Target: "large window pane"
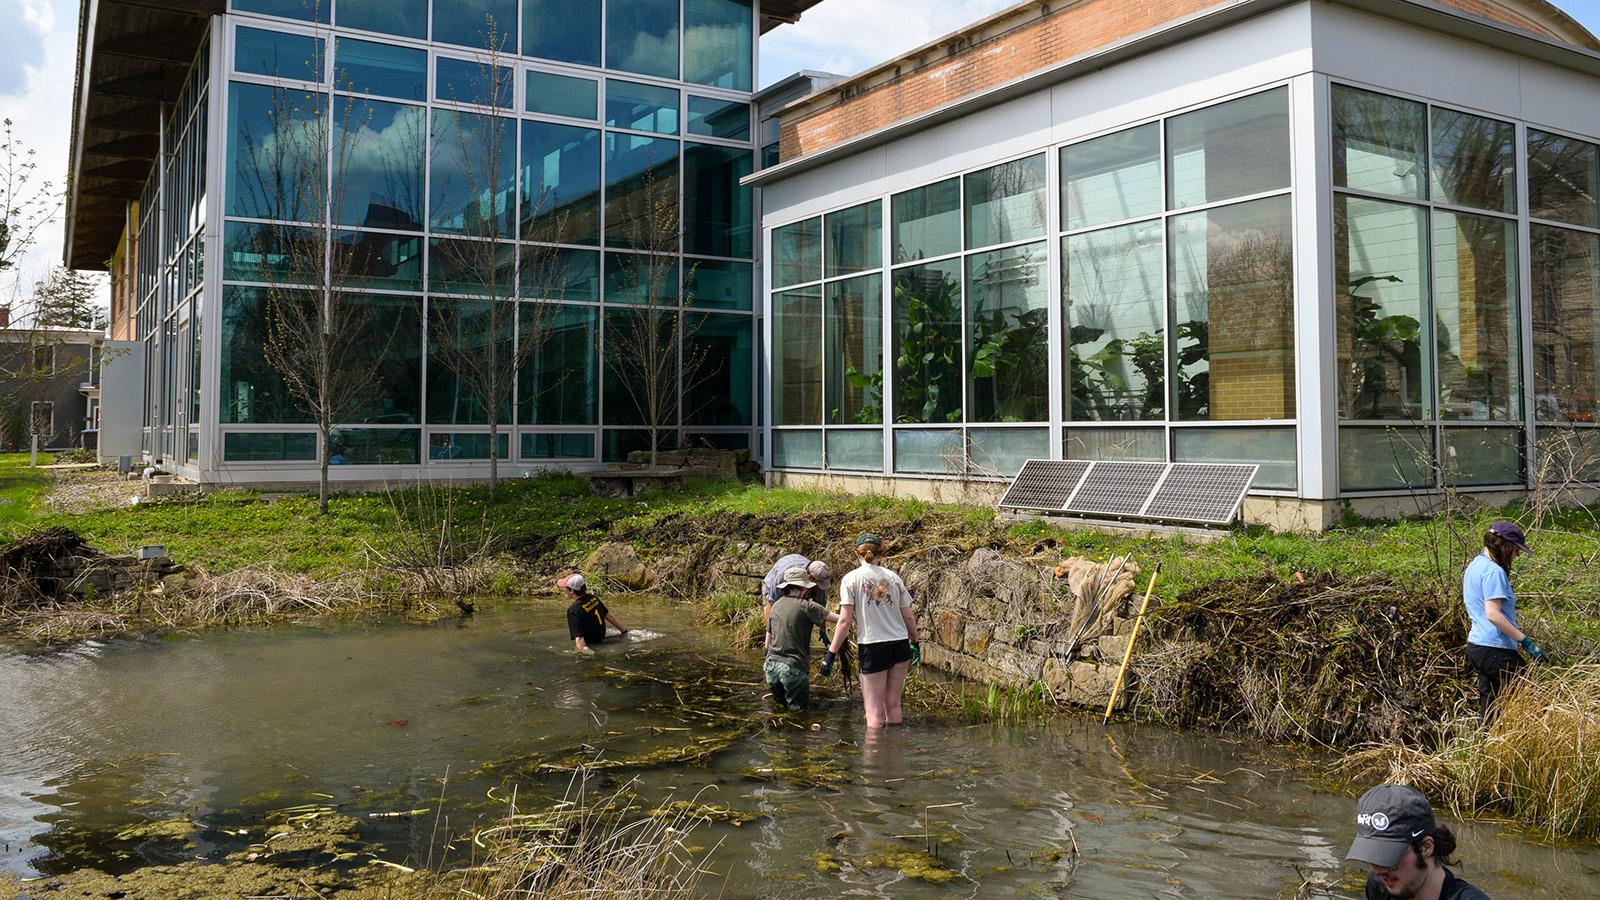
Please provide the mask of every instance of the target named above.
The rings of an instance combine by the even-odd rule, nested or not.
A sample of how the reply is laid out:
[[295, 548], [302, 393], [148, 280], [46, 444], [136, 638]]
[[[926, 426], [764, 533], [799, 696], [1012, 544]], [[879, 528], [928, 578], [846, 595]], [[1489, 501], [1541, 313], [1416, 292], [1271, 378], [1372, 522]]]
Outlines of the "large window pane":
[[895, 421], [906, 423], [961, 422], [963, 379], [962, 354], [962, 266], [959, 258], [896, 270], [894, 274], [892, 299]]
[[427, 38], [429, 0], [338, 0], [335, 21], [338, 26], [419, 39]]
[[773, 433], [772, 464], [774, 468], [784, 469], [789, 468], [819, 469], [823, 467], [822, 433], [820, 429], [804, 431], [777, 431]]
[[883, 390], [882, 275], [873, 274], [828, 283], [825, 333], [827, 344], [825, 371], [827, 424], [880, 424], [883, 420]]
[[730, 140], [748, 141], [750, 136], [751, 106], [747, 103], [691, 95], [687, 99], [687, 132], [692, 135], [699, 135]]
[[606, 136], [606, 192], [605, 197], [606, 243], [613, 246], [675, 249], [678, 226], [677, 204], [679, 143], [674, 140], [608, 132]]
[[343, 363], [362, 371], [372, 371], [372, 378], [340, 421], [346, 424], [414, 424], [421, 414], [422, 348], [421, 308], [417, 297], [355, 294], [344, 296], [344, 302], [359, 305], [363, 310], [359, 319], [366, 334], [364, 339], [351, 341]]
[[1515, 222], [1489, 217], [1454, 214], [1436, 210], [1433, 215], [1433, 267], [1441, 418], [1509, 421], [1522, 419], [1520, 376], [1520, 306], [1518, 302], [1517, 231]]
[[[518, 416], [520, 424], [557, 425], [596, 424], [599, 389], [598, 342], [598, 310], [593, 307], [524, 303], [521, 310], [521, 327], [532, 347], [518, 378], [519, 409]], [[584, 456], [592, 455], [592, 448]]]
[[335, 232], [332, 261], [340, 286], [405, 291], [419, 291], [422, 287], [422, 237], [369, 232]]
[[508, 52], [516, 51], [516, 30], [517, 16], [515, 0], [441, 0], [433, 4], [433, 20], [432, 39], [437, 42]]
[[373, 100], [339, 97], [335, 101], [334, 220], [337, 225], [421, 231], [424, 214], [425, 157], [427, 149], [426, 111], [423, 107]]
[[432, 117], [430, 173], [430, 217], [432, 230], [486, 237], [508, 237], [514, 234], [515, 120], [442, 109], [435, 109]]
[[[489, 433], [443, 433], [435, 432], [430, 435], [429, 444], [429, 459], [439, 461], [456, 461], [489, 460]], [[497, 434], [498, 455], [500, 459], [509, 459], [509, 436], [505, 431]]]
[[526, 71], [525, 108], [527, 112], [593, 120], [598, 117], [598, 82], [588, 79], [572, 77], [534, 70]]
[[773, 294], [772, 348], [773, 364], [772, 380], [772, 424], [777, 425], [802, 425], [821, 424], [823, 420], [823, 351], [822, 340], [823, 300], [821, 287], [815, 287]]
[[512, 69], [484, 62], [436, 56], [436, 65], [434, 97], [438, 99], [479, 107], [512, 108], [514, 101], [515, 77]]
[[327, 0], [231, 0], [231, 8], [235, 11], [256, 13], [306, 21], [313, 21], [325, 24], [329, 21], [329, 14], [332, 4]]
[[753, 268], [751, 263], [716, 260], [688, 260], [686, 264], [685, 304], [703, 308], [749, 311], [752, 307]]
[[229, 84], [227, 214], [245, 217], [301, 221], [326, 215], [326, 202], [320, 185], [326, 177], [329, 134], [326, 125], [326, 96], [253, 84], [235, 83]]
[[431, 239], [428, 272], [429, 291], [443, 293], [506, 297], [511, 296], [516, 289], [516, 246], [512, 244], [445, 239]]
[[521, 232], [522, 239], [559, 243], [598, 244], [600, 225], [601, 136], [599, 130], [544, 122], [524, 121], [522, 125]]
[[1340, 427], [1338, 434], [1339, 483], [1341, 491], [1394, 490], [1433, 487], [1435, 483], [1435, 429], [1430, 426], [1398, 425], [1382, 428]]
[[[619, 429], [607, 428], [602, 433], [602, 449], [601, 462], [626, 462], [630, 454], [636, 451], [649, 451], [651, 447], [651, 435], [649, 431], [640, 429]], [[657, 443], [655, 449], [665, 451], [676, 449], [679, 445], [678, 432], [674, 429], [665, 429], [656, 435]]]
[[240, 26], [235, 32], [234, 71], [277, 78], [317, 82], [323, 82], [324, 43], [322, 39], [300, 34], [291, 34]]
[[334, 81], [335, 89], [419, 101], [426, 99], [427, 79], [427, 54], [425, 50], [340, 37], [337, 42]]
[[564, 248], [554, 249], [543, 246], [522, 247], [522, 261], [519, 273], [522, 299], [541, 299], [596, 302], [601, 300], [600, 252]]
[[421, 429], [334, 428], [330, 434], [330, 465], [415, 465], [420, 463]]
[[1510, 123], [1435, 107], [1432, 116], [1432, 169], [1433, 199], [1443, 203], [1511, 213], [1517, 212], [1515, 168], [1515, 127]]
[[[487, 359], [493, 342], [497, 359], [512, 360], [514, 351], [514, 311], [510, 301], [464, 300], [430, 297], [428, 315], [427, 418], [430, 424], [480, 425], [488, 423], [487, 396], [490, 392], [487, 378], [460, 378], [452, 364], [472, 353]], [[494, 389], [501, 399], [498, 422], [509, 425], [512, 420], [512, 386], [507, 384]], [[499, 332], [497, 341], [491, 342], [490, 335], [495, 329]], [[491, 303], [503, 304], [497, 314]]]
[[1515, 428], [1469, 428], [1446, 427], [1443, 431], [1444, 465], [1442, 474], [1447, 483], [1460, 487], [1475, 486], [1520, 485], [1524, 480], [1523, 430]]
[[577, 459], [584, 460], [593, 459], [595, 455], [595, 439], [592, 433], [575, 433], [544, 432], [522, 434], [520, 455], [522, 459], [536, 460], [551, 459]]
[[1175, 346], [1173, 400], [1179, 419], [1241, 420], [1291, 418], [1295, 416], [1293, 273], [1289, 198], [1279, 196], [1169, 219], [1169, 251], [1171, 319]]
[[1335, 267], [1339, 416], [1343, 419], [1374, 420], [1408, 420], [1432, 418], [1432, 365], [1423, 328], [1427, 299], [1426, 210], [1409, 205], [1335, 196]]
[[882, 221], [880, 200], [871, 202], [830, 214], [825, 217], [825, 247], [826, 275], [830, 277], [878, 268], [882, 265], [881, 258], [881, 233]]
[[1049, 430], [1042, 428], [974, 428], [968, 430], [969, 455], [968, 474], [992, 477], [1015, 477], [1027, 460], [1050, 458]]
[[753, 190], [738, 181], [753, 171], [753, 154], [749, 149], [689, 143], [684, 144], [683, 184], [683, 251], [690, 253], [748, 258], [753, 255]]
[[609, 68], [670, 79], [678, 79], [679, 0], [628, 0], [607, 3], [606, 41], [607, 45], [606, 60]]
[[1182, 428], [1173, 430], [1173, 461], [1230, 464], [1256, 464], [1260, 467], [1251, 487], [1256, 490], [1292, 490], [1297, 489], [1296, 436], [1293, 428]]
[[524, 55], [590, 66], [600, 66], [601, 20], [602, 3], [592, 0], [522, 0], [522, 51]]
[[966, 470], [965, 443], [961, 429], [897, 429], [894, 433], [894, 467], [897, 472], [919, 474], [960, 474]]
[[1005, 163], [965, 176], [965, 195], [966, 247], [972, 249], [1043, 236], [1047, 220], [1045, 156], [1040, 155]]
[[1290, 144], [1287, 88], [1278, 88], [1171, 118], [1168, 122], [1167, 151], [1169, 209], [1179, 209], [1289, 187], [1290, 181]]
[[994, 422], [1042, 421], [1049, 419], [1048, 350], [1049, 321], [1046, 244], [1039, 243], [967, 256], [966, 265], [969, 342], [967, 354], [969, 421]]
[[1166, 462], [1167, 458], [1165, 431], [1160, 428], [1130, 428], [1080, 427], [1067, 429], [1064, 438], [1064, 458], [1085, 460]]
[[[280, 424], [310, 422], [311, 418], [293, 398], [281, 377], [262, 351], [270, 339], [271, 308], [267, 289], [229, 286], [224, 289], [221, 328], [219, 420], [223, 423]], [[308, 294], [305, 303], [313, 302]]]
[[1600, 347], [1600, 236], [1535, 224], [1532, 228], [1531, 251], [1534, 398], [1537, 421], [1557, 423], [1594, 422], [1600, 411]]
[[1336, 186], [1417, 199], [1426, 199], [1427, 110], [1421, 103], [1339, 85], [1332, 88], [1334, 182]]
[[606, 125], [610, 127], [672, 135], [679, 134], [678, 120], [680, 92], [671, 88], [612, 79], [606, 81]]
[[684, 422], [689, 425], [712, 426], [747, 426], [752, 424], [754, 319], [748, 316], [691, 313], [686, 313], [685, 329]]
[[883, 434], [882, 430], [828, 429], [826, 435], [828, 469], [881, 472], [883, 468]]
[[675, 306], [679, 303], [681, 285], [679, 257], [615, 252], [606, 252], [605, 257], [605, 301], [610, 304]]
[[772, 231], [772, 269], [773, 287], [778, 288], [821, 279], [822, 255], [821, 251], [822, 219], [817, 217], [777, 228]]
[[1533, 130], [1528, 130], [1528, 148], [1530, 216], [1591, 227], [1600, 224], [1600, 147], [1580, 140]]
[[1067, 332], [1068, 355], [1065, 375], [1070, 421], [1113, 421], [1162, 419], [1165, 408], [1165, 366], [1162, 223], [1151, 221], [1063, 238], [1064, 321]]
[[1159, 213], [1162, 207], [1159, 124], [1151, 123], [1063, 148], [1061, 156], [1064, 228], [1073, 229]]
[[313, 433], [288, 433], [257, 432], [253, 433], [228, 433], [224, 435], [223, 458], [225, 462], [289, 462], [298, 461], [311, 462], [316, 460], [317, 435]]
[[688, 82], [745, 91], [752, 88], [753, 44], [753, 20], [751, 0], [684, 0], [684, 64], [683, 79]]
[[604, 425], [656, 426], [670, 431], [675, 444], [679, 415], [680, 384], [677, 345], [680, 333], [675, 312], [643, 307], [615, 307], [605, 310], [603, 410]]
[[313, 237], [317, 232], [300, 227], [230, 221], [224, 224], [224, 259], [223, 278], [229, 280], [263, 282], [276, 285], [320, 283], [321, 276], [322, 243]]
[[960, 179], [954, 178], [896, 195], [891, 199], [892, 223], [893, 262], [899, 263], [946, 255], [961, 250], [961, 209]]

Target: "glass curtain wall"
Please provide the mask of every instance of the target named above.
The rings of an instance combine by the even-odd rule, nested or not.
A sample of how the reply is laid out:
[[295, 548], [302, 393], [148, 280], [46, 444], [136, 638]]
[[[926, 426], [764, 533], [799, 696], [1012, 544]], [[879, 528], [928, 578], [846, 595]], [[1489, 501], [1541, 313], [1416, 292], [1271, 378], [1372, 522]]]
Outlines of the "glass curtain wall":
[[[1523, 325], [1526, 305], [1521, 292], [1516, 126], [1512, 123], [1341, 85], [1332, 86], [1335, 262], [1340, 486], [1346, 492], [1463, 486], [1515, 485], [1524, 481]], [[1554, 184], [1568, 174], [1565, 149], [1552, 147], [1552, 158], [1530, 163], [1545, 174], [1545, 187], [1531, 194], [1547, 215], [1572, 216], [1570, 196]], [[1535, 249], [1536, 266], [1549, 266]]]
[[[1009, 476], [1028, 458], [1243, 461], [1263, 464], [1257, 488], [1296, 488], [1293, 273], [1287, 89], [1277, 88], [960, 175], [772, 230], [775, 443], [779, 467], [882, 471], [910, 474]], [[1052, 448], [1049, 424], [1059, 415], [1066, 423], [1064, 447]], [[1062, 384], [1050, 379], [1052, 346], [1061, 350]], [[886, 313], [855, 298], [881, 291]], [[1052, 336], [1052, 303], [1061, 303], [1060, 334]]]
[[[299, 288], [313, 305], [321, 283], [371, 306], [382, 333], [370, 337], [376, 385], [334, 434], [333, 456], [338, 464], [395, 464], [487, 460], [610, 460], [646, 446], [645, 426], [657, 417], [667, 440], [750, 448], [755, 406], [754, 214], [751, 191], [737, 182], [754, 167], [751, 100], [755, 16], [751, 2], [726, 1], [477, 0], [453, 4], [324, 0], [322, 15], [308, 15], [291, 4], [233, 0], [229, 22], [221, 385], [224, 461], [306, 463], [317, 457], [307, 415], [266, 356], [273, 302], [290, 302]], [[501, 410], [502, 443], [489, 447], [484, 403], [458, 375], [443, 347], [488, 345], [488, 310], [510, 303], [496, 345], [520, 363]], [[667, 374], [674, 403], [642, 411], [629, 384], [647, 370], [618, 363], [638, 350], [641, 315], [657, 323], [664, 359], [693, 361]], [[168, 363], [158, 345], [147, 378], [159, 382]], [[162, 341], [154, 313], [144, 333]], [[448, 327], [461, 332], [459, 340], [429, 332]], [[315, 263], [319, 243], [334, 264]]]

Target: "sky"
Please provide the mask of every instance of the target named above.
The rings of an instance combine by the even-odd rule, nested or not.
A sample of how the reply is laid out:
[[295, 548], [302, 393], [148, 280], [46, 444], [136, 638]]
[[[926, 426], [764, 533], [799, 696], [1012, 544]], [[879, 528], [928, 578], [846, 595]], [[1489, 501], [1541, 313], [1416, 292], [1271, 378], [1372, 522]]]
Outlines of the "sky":
[[[767, 85], [801, 68], [852, 74], [1017, 2], [1013, 0], [823, 0], [796, 24], [780, 27], [762, 38], [761, 82]], [[59, 185], [65, 178], [70, 128], [79, 0], [0, 0], [0, 113], [0, 117], [13, 119], [17, 134], [36, 150], [44, 174]], [[62, 231], [59, 223], [45, 232], [16, 275], [25, 288], [41, 277], [62, 258]], [[1600, 0], [1556, 0], [1557, 4], [1595, 33], [1600, 33]], [[15, 285], [0, 283], [0, 299]]]

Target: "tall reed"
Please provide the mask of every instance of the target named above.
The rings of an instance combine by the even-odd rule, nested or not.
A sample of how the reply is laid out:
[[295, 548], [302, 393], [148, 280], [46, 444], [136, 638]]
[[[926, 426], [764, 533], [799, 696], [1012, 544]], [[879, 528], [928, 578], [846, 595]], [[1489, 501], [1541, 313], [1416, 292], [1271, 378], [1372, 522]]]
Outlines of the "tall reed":
[[1552, 839], [1593, 838], [1600, 835], [1600, 660], [1590, 660], [1564, 668], [1535, 667], [1510, 684], [1498, 700], [1497, 713], [1487, 728], [1469, 722], [1436, 753], [1419, 752], [1395, 745], [1376, 748], [1357, 755], [1351, 763], [1375, 775], [1387, 768], [1387, 779], [1413, 785], [1459, 816], [1495, 814], [1513, 818]]

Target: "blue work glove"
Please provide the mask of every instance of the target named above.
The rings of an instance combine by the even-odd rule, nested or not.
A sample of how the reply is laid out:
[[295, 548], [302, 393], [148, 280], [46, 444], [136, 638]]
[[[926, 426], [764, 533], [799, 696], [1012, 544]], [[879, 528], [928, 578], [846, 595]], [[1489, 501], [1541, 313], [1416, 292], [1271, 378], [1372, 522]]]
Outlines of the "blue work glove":
[[914, 641], [910, 643], [910, 649], [911, 653], [910, 662], [911, 666], [916, 666], [920, 665], [921, 657], [920, 644]]
[[1528, 636], [1526, 635], [1518, 642], [1522, 649], [1526, 652], [1537, 662], [1543, 663], [1548, 661], [1548, 655]]
[[819, 672], [819, 676], [824, 677], [831, 675], [836, 659], [836, 654], [830, 650], [824, 653], [823, 660]]

